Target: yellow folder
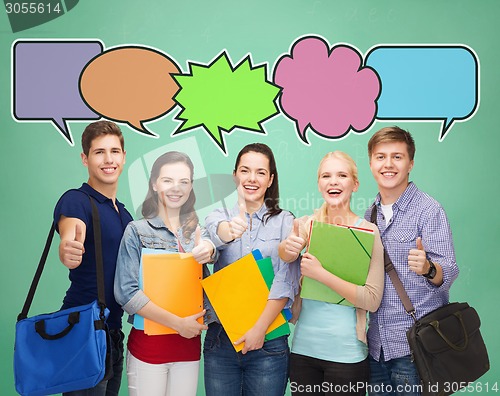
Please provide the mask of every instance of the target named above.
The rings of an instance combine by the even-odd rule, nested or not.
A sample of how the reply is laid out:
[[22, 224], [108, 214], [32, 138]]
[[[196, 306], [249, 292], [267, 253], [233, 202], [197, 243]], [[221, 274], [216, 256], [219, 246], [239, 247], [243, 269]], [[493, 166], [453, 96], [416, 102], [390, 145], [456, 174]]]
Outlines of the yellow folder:
[[[242, 351], [243, 344], [234, 345], [234, 342], [244, 335], [256, 322], [265, 308], [269, 294], [269, 290], [253, 255], [249, 254], [200, 281], [212, 305], [236, 351]], [[286, 322], [281, 313], [268, 328], [266, 334], [272, 331]]]
[[[160, 254], [156, 253], [148, 254], [143, 252], [142, 258], [143, 286], [144, 293], [157, 305], [181, 317], [193, 315], [203, 310], [203, 290], [200, 282], [202, 278], [202, 266], [195, 261], [191, 253], [168, 253]], [[170, 334], [178, 333], [172, 329], [148, 319], [144, 317], [144, 332], [149, 335]], [[197, 320], [202, 324], [204, 319], [202, 317]]]

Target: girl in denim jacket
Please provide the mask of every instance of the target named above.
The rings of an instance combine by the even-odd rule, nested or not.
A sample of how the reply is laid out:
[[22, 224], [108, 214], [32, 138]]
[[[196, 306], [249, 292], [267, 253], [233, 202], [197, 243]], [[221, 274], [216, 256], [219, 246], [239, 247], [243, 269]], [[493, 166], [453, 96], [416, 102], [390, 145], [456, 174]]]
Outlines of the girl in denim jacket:
[[214, 246], [207, 237], [206, 231], [200, 229], [197, 215], [194, 209], [195, 197], [192, 184], [194, 169], [192, 162], [186, 154], [172, 151], [164, 154], [155, 161], [151, 171], [148, 193], [142, 206], [143, 219], [129, 223], [124, 233], [118, 255], [114, 289], [116, 300], [130, 316], [129, 322], [133, 323], [133, 315], [136, 314], [176, 330], [178, 334], [171, 334], [150, 336], [133, 326], [128, 338], [127, 367], [129, 395], [164, 395], [187, 396], [196, 394], [201, 349], [200, 332], [208, 328], [196, 320], [205, 314], [204, 310], [192, 316], [180, 317], [156, 305], [139, 287], [139, 271], [142, 248], [161, 249], [173, 252], [191, 252], [198, 263], [204, 264], [210, 261], [214, 252]]
[[287, 335], [265, 341], [265, 337], [267, 329], [284, 308], [290, 308], [298, 287], [298, 268], [283, 262], [278, 256], [278, 245], [291, 231], [294, 217], [289, 211], [283, 210], [279, 207], [278, 173], [273, 153], [269, 147], [260, 143], [254, 143], [246, 146], [239, 152], [233, 173], [238, 192], [238, 202], [230, 211], [223, 208], [214, 210], [206, 219], [206, 226], [212, 240], [215, 244], [219, 255], [214, 265], [214, 272], [219, 271], [255, 249], [259, 249], [264, 257], [270, 257], [273, 265], [274, 276], [266, 306], [255, 323], [235, 344], [243, 344], [241, 352], [236, 352], [222, 324], [217, 320], [207, 320], [209, 326], [204, 343], [204, 362], [205, 392], [207, 396], [230, 396], [253, 395], [281, 396], [285, 394], [288, 375], [289, 347]]

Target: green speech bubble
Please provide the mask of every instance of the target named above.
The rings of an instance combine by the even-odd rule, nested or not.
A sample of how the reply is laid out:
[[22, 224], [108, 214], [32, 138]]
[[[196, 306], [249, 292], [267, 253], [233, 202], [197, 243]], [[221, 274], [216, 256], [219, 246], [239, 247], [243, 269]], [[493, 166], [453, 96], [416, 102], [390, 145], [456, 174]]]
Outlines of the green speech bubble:
[[211, 64], [205, 65], [189, 63], [190, 74], [173, 75], [181, 89], [173, 99], [182, 107], [182, 111], [174, 118], [182, 122], [172, 135], [176, 135], [200, 127], [204, 128], [223, 153], [227, 155], [223, 136], [223, 132], [230, 133], [236, 128], [244, 129], [265, 134], [261, 124], [279, 113], [275, 100], [281, 89], [268, 81], [266, 65], [252, 66], [250, 55], [244, 58], [237, 67], [233, 67], [227, 54], [224, 50]]

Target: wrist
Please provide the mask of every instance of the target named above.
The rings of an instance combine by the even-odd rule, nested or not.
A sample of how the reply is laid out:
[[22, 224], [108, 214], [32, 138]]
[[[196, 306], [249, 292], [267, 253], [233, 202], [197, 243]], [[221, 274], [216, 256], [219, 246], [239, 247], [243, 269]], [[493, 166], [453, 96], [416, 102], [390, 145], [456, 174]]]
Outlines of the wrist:
[[286, 251], [287, 258], [286, 262], [290, 262], [294, 261], [299, 257], [299, 253], [288, 251]]
[[253, 327], [254, 331], [258, 332], [259, 333], [263, 333], [265, 336], [265, 333], [267, 329], [267, 327], [262, 323], [257, 322]]
[[223, 244], [227, 244], [233, 241], [234, 239], [231, 234], [229, 225], [229, 221], [222, 221], [218, 224], [217, 228], [217, 232], [216, 230], [217, 235]]
[[429, 265], [429, 267], [428, 272], [421, 275], [430, 280], [434, 279], [434, 276], [435, 278], [437, 272], [435, 264], [432, 261], [428, 260], [427, 261]]
[[327, 280], [329, 275], [331, 275], [331, 273], [322, 267], [318, 268], [311, 268], [310, 274], [308, 275], [307, 276], [314, 280], [315, 280], [324, 284]]

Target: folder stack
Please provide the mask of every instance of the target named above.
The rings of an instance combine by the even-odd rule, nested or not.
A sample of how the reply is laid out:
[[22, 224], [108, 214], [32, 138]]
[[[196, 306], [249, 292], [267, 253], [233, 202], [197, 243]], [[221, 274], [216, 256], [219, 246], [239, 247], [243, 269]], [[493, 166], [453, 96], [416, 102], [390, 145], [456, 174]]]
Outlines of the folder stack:
[[[253, 253], [245, 256], [201, 281], [204, 289], [217, 315], [236, 351], [242, 351], [243, 344], [234, 345], [234, 342], [240, 338], [254, 325], [266, 306], [269, 295], [269, 290], [274, 277], [272, 263], [270, 258], [263, 259], [259, 251], [255, 249]], [[272, 339], [290, 333], [289, 326], [282, 312], [269, 327], [266, 333], [266, 340]]]

